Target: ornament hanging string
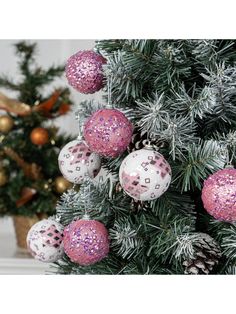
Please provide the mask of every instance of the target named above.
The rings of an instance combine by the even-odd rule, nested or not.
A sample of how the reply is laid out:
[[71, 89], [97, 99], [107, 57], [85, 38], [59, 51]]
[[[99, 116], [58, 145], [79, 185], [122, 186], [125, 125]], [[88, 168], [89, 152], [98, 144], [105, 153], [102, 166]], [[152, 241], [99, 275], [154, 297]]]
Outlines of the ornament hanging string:
[[81, 120], [79, 115], [79, 111], [78, 110], [75, 114], [75, 119], [77, 120], [78, 124], [78, 133], [77, 140], [81, 140], [82, 138], [82, 127]]
[[226, 157], [226, 164], [225, 168], [229, 168], [233, 167], [232, 163], [235, 156], [235, 149], [233, 146], [233, 151], [231, 156], [230, 158], [230, 154], [229, 150], [230, 148], [229, 146], [231, 145], [226, 145], [225, 151]]
[[112, 83], [111, 82], [111, 77], [112, 76], [108, 75], [107, 84], [107, 92], [108, 100], [107, 107], [111, 109], [113, 108], [112, 102], [111, 87]]
[[89, 220], [88, 208], [90, 208], [90, 203], [91, 187], [91, 182], [88, 172], [85, 177], [84, 184], [85, 184], [84, 193], [84, 214], [83, 219]]

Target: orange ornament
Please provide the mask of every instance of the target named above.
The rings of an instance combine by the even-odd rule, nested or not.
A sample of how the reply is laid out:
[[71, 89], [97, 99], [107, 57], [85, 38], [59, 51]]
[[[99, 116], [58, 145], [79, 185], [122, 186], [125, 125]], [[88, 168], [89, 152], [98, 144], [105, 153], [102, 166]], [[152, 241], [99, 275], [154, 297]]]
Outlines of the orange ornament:
[[33, 144], [38, 145], [42, 145], [46, 144], [49, 140], [49, 136], [48, 132], [45, 128], [39, 127], [34, 129], [33, 129], [30, 135], [30, 138]]

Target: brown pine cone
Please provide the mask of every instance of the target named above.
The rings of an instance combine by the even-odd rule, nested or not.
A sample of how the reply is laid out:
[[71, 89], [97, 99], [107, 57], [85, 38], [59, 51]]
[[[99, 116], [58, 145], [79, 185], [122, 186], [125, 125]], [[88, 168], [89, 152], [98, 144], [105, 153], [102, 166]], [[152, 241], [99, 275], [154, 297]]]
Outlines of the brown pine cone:
[[209, 274], [218, 263], [218, 262], [222, 255], [220, 248], [216, 241], [211, 237], [207, 234], [203, 233], [200, 233], [201, 236], [197, 238], [195, 242], [193, 244], [194, 250], [194, 254], [193, 258], [186, 260], [182, 263], [185, 268], [185, 274]]

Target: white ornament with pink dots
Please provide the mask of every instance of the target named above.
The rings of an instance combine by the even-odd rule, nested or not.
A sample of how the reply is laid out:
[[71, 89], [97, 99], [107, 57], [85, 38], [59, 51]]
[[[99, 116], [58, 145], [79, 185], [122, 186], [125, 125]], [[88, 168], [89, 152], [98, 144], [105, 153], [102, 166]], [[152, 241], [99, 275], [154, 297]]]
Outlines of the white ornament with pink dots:
[[77, 184], [81, 184], [83, 181], [87, 174], [92, 178], [96, 177], [101, 167], [101, 161], [99, 155], [90, 151], [85, 141], [81, 140], [73, 140], [65, 145], [60, 152], [58, 159], [59, 167], [62, 174], [69, 182]]
[[171, 169], [169, 164], [161, 154], [149, 148], [144, 148], [139, 150], [138, 150], [131, 153], [124, 159], [120, 167], [119, 173], [119, 177], [120, 183], [125, 192], [134, 199], [144, 201], [148, 201], [156, 199], [160, 197], [168, 188], [170, 184], [171, 180]]
[[43, 262], [54, 262], [61, 258], [64, 253], [63, 241], [63, 226], [58, 222], [51, 218], [47, 218], [49, 219], [44, 219], [38, 222], [32, 226], [28, 233], [26, 241], [28, 249], [31, 254], [34, 258]]

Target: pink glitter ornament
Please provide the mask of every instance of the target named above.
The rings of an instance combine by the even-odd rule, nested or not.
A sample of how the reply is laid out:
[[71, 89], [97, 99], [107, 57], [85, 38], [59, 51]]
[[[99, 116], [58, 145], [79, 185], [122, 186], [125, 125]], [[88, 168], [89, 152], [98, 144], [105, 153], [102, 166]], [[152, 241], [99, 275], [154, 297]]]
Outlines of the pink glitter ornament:
[[132, 123], [128, 120], [124, 114], [118, 110], [114, 109], [101, 109], [93, 113], [86, 122], [84, 128], [84, 137], [86, 142], [91, 150], [92, 151], [104, 156], [115, 157], [119, 155], [125, 151], [130, 142], [132, 137], [133, 129]]
[[216, 219], [221, 221], [232, 222], [236, 221], [236, 169], [230, 168], [225, 168], [227, 169], [220, 170], [210, 176], [204, 181], [204, 185], [202, 191], [202, 199], [204, 207], [210, 215], [211, 215]]
[[72, 261], [79, 264], [83, 266], [91, 265], [101, 260], [106, 257], [109, 251], [109, 243], [108, 232], [103, 224], [95, 220], [89, 220], [82, 219], [73, 222], [64, 229], [64, 240], [63, 238], [64, 248], [65, 252]]
[[69, 84], [81, 93], [86, 94], [90, 94], [94, 93], [98, 91], [103, 87], [104, 83], [104, 77], [102, 69], [102, 65], [106, 63], [106, 59], [97, 53], [91, 50], [92, 51], [80, 51], [70, 57], [67, 62], [65, 72], [66, 70], [66, 76]]

